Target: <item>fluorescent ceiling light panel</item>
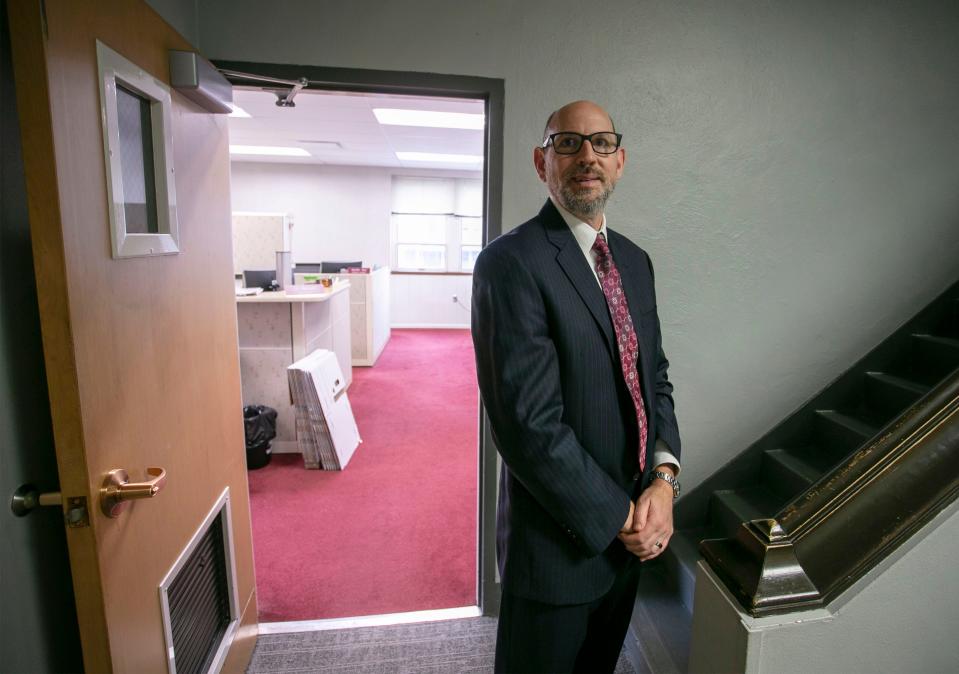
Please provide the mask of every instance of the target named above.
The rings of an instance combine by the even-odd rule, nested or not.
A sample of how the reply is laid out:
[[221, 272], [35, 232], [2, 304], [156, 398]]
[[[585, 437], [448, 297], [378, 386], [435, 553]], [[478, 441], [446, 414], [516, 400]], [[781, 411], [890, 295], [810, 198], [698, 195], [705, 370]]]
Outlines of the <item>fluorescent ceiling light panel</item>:
[[485, 125], [485, 114], [458, 113], [423, 110], [380, 108], [376, 108], [372, 111], [381, 125], [394, 125], [424, 127], [483, 130]]
[[242, 118], [249, 118], [252, 116], [239, 106], [231, 103], [232, 111], [227, 117]]
[[306, 149], [295, 147], [271, 146], [231, 145], [230, 146], [230, 155], [237, 155], [283, 156], [310, 157], [310, 153]]
[[485, 158], [481, 155], [457, 154], [450, 154], [423, 152], [398, 152], [395, 153], [398, 159], [402, 161], [424, 162], [469, 164], [482, 164]]

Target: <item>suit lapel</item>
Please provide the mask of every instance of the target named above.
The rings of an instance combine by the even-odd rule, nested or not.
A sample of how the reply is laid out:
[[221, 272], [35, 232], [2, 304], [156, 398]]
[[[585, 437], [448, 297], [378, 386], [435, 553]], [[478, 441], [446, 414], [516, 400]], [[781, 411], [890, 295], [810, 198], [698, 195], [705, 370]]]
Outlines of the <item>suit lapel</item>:
[[572, 233], [550, 200], [548, 200], [538, 215], [546, 230], [547, 238], [558, 248], [557, 262], [594, 318], [604, 337], [611, 354], [615, 354], [613, 329], [605, 297]]

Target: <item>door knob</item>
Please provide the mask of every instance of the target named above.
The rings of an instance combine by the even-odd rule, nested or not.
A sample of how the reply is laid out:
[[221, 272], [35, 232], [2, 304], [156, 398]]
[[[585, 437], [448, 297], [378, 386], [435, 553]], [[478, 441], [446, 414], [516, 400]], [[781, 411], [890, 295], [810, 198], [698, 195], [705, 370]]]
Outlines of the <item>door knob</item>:
[[17, 489], [11, 499], [11, 509], [14, 514], [19, 517], [25, 516], [40, 506], [62, 506], [62, 496], [60, 492], [47, 492], [41, 493], [33, 484], [24, 484]]
[[128, 505], [130, 500], [151, 498], [157, 494], [165, 484], [166, 474], [164, 468], [154, 467], [147, 467], [146, 474], [148, 479], [142, 482], [130, 482], [128, 473], [123, 469], [115, 469], [108, 472], [100, 491], [100, 503], [102, 512], [107, 516], [113, 518], [117, 518]]

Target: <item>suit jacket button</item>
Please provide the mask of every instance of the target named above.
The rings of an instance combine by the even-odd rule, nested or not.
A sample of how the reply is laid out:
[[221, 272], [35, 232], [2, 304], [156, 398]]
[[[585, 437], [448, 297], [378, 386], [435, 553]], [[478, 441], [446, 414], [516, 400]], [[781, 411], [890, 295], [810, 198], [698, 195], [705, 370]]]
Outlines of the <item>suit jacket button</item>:
[[640, 479], [641, 475], [641, 473], [640, 472], [636, 472], [632, 477], [633, 482], [634, 481], [638, 481]]

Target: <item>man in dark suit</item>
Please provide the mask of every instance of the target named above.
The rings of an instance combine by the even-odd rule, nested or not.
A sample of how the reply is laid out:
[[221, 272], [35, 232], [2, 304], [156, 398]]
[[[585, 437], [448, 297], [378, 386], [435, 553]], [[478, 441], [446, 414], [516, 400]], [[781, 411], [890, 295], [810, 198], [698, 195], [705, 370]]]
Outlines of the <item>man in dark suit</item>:
[[680, 442], [657, 313], [652, 266], [644, 250], [606, 226], [604, 206], [623, 170], [626, 155], [609, 115], [595, 103], [577, 100], [551, 114], [542, 144], [533, 151], [534, 165], [550, 196], [538, 215], [489, 244], [478, 257], [474, 271], [472, 327], [481, 395], [503, 463], [498, 507], [497, 550], [503, 589], [496, 650], [496, 671], [612, 671], [622, 647], [637, 590], [640, 562], [657, 557], [668, 544], [672, 530], [672, 501], [678, 490]]

